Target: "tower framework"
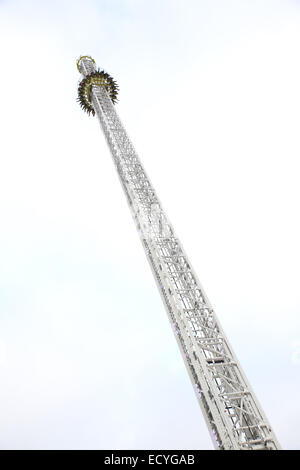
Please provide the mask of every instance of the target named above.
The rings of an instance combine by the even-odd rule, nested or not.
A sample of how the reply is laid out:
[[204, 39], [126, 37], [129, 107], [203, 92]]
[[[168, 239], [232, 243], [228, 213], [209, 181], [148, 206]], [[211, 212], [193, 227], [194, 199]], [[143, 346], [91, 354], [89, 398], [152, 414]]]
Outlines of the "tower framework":
[[76, 65], [83, 77], [78, 90], [78, 99], [83, 109], [92, 114], [96, 113], [107, 141], [123, 188], [133, 215], [143, 246], [163, 301], [185, 364], [216, 449], [233, 450], [273, 450], [280, 449], [277, 439], [243, 372], [206, 295], [158, 199], [154, 189], [122, 124], [115, 110], [114, 103], [117, 97], [118, 89], [115, 81], [105, 72], [97, 68], [94, 60], [88, 56], [81, 56]]

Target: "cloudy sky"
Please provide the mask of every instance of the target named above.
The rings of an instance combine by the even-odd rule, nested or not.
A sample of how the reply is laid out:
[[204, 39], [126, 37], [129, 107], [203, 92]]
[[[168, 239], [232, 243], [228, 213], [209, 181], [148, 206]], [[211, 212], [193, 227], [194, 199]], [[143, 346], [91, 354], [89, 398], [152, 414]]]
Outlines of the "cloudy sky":
[[83, 114], [75, 99], [79, 77], [75, 62], [82, 53], [90, 55], [119, 82], [120, 91], [117, 109], [172, 222], [283, 449], [300, 449], [300, 301], [299, 288], [300, 114], [300, 4], [299, 0], [53, 0], [0, 0], [1, 77], [0, 276], [0, 448], [9, 449], [212, 449], [212, 444], [131, 217], [97, 119]]

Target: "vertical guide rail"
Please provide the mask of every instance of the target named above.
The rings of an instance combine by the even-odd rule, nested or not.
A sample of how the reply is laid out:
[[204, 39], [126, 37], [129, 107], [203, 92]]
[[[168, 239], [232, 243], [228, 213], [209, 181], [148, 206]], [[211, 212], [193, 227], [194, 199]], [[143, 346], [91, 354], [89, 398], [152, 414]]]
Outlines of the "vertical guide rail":
[[[180, 350], [216, 449], [237, 450], [247, 449], [260, 450], [272, 450], [281, 448], [250, 386], [209, 302], [173, 229], [164, 212], [148, 177], [145, 172], [130, 140], [116, 112], [112, 102], [104, 86], [92, 86], [90, 99], [102, 127], [115, 164], [143, 245], [175, 335]], [[88, 58], [83, 58], [80, 63], [80, 71], [86, 77], [95, 70], [95, 64]]]

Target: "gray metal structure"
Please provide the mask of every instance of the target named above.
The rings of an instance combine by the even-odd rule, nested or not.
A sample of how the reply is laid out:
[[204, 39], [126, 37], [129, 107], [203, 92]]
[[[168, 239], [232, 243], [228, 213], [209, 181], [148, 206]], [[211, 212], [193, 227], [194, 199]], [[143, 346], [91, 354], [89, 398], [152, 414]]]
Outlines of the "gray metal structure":
[[98, 70], [93, 59], [88, 56], [82, 56], [78, 61], [77, 66], [89, 88], [85, 92], [85, 99], [98, 116], [138, 230], [147, 257], [163, 301], [185, 364], [216, 449], [233, 450], [274, 450], [281, 448], [263, 411], [257, 400], [225, 335], [209, 301], [158, 199], [153, 187], [115, 110], [110, 94], [109, 83], [89, 79]]

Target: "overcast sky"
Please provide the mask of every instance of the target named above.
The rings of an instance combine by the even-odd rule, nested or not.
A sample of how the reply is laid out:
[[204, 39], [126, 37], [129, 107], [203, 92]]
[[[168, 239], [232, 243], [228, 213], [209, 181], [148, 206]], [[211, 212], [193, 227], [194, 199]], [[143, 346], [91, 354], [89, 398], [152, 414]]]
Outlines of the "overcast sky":
[[212, 449], [212, 443], [168, 321], [97, 119], [83, 113], [75, 99], [79, 76], [75, 62], [81, 54], [92, 55], [99, 66], [111, 74], [120, 86], [118, 111], [182, 243], [259, 400], [283, 448], [300, 449], [300, 339], [299, 250], [300, 96], [300, 2], [296, 0], [71, 0], [40, 1], [2, 0], [0, 6], [1, 77], [0, 266], [0, 443], [1, 449]]

